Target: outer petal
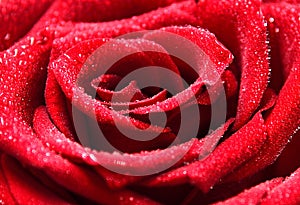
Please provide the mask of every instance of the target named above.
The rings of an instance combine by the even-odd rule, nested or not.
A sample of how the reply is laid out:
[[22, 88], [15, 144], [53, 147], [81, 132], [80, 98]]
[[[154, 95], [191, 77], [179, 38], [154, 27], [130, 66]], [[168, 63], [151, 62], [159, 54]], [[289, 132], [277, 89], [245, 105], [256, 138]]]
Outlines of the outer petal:
[[[280, 47], [287, 49], [286, 52], [282, 50], [281, 52], [286, 54], [283, 60], [284, 70], [289, 71], [288, 77], [283, 87], [280, 92], [275, 106], [270, 115], [266, 118], [266, 123], [268, 135], [268, 139], [259, 154], [245, 165], [244, 167], [234, 173], [235, 177], [239, 179], [249, 176], [274, 162], [288, 142], [290, 137], [294, 134], [299, 127], [300, 123], [300, 67], [300, 57], [299, 53], [300, 43], [299, 39], [300, 39], [299, 29], [299, 21], [297, 20], [299, 17], [299, 8], [295, 7], [286, 7], [282, 5], [279, 9], [276, 7], [266, 7], [274, 14], [274, 18], [278, 21], [278, 27], [282, 32], [279, 36], [279, 43]], [[295, 29], [285, 29], [286, 25], [288, 25]], [[277, 12], [281, 10], [278, 14]]]
[[56, 0], [49, 9], [46, 13], [34, 27], [34, 29], [30, 32], [35, 32], [40, 29], [50, 25], [59, 23], [63, 21], [85, 22], [89, 22], [110, 21], [118, 19], [127, 18], [132, 16], [137, 15], [162, 7], [167, 6], [177, 1], [183, 1], [181, 0], [155, 0], [150, 3], [146, 0], [105, 0], [100, 2], [96, 0], [74, 0], [76, 1], [68, 0]]
[[214, 146], [216, 146], [219, 141], [223, 136], [230, 126], [235, 121], [232, 119], [230, 119], [221, 127], [212, 133], [193, 145], [189, 151], [182, 160], [184, 167], [179, 167], [158, 175], [145, 180], [142, 183], [143, 186], [156, 187], [160, 187], [172, 186], [180, 184], [188, 183], [187, 169], [189, 169], [189, 163], [193, 163], [193, 161], [206, 159], [207, 155], [213, 152]]
[[0, 165], [0, 199], [3, 204], [16, 204], [16, 202], [12, 195], [8, 185], [7, 183], [7, 179], [5, 177], [3, 170], [2, 165]]
[[254, 117], [250, 122], [241, 129], [218, 146], [215, 151], [204, 160], [202, 161], [196, 162], [187, 167], [187, 172], [190, 179], [191, 183], [195, 185], [205, 192], [206, 192], [213, 186], [223, 177], [232, 171], [237, 167], [258, 153], [259, 150], [263, 144], [266, 139], [266, 129], [263, 123], [264, 122], [260, 113], [257, 113]]
[[32, 176], [14, 159], [6, 155], [2, 155], [1, 158], [3, 173], [5, 174], [6, 180], [12, 194], [17, 204], [33, 204], [31, 205], [40, 204], [54, 204], [52, 203], [59, 204], [75, 204], [75, 203], [65, 201], [59, 197], [38, 181]]
[[236, 196], [226, 200], [226, 201], [215, 203], [215, 205], [228, 205], [232, 204], [239, 205], [251, 205], [260, 204], [262, 199], [266, 196], [265, 195], [281, 183], [284, 180], [281, 178], [277, 178], [270, 181], [265, 182], [249, 189], [244, 191]]
[[267, 40], [266, 31], [264, 24], [263, 16], [260, 10], [260, 2], [257, 0], [249, 0], [245, 1], [237, 0], [231, 0], [227, 1], [223, 0], [217, 0], [213, 1], [200, 1], [198, 4], [199, 9], [198, 14], [201, 26], [207, 28], [216, 35], [219, 40], [235, 55], [236, 63], [242, 72], [236, 120], [234, 128], [236, 130], [245, 124], [250, 118], [259, 105], [264, 92], [267, 86], [269, 73], [267, 45], [266, 40]]
[[[62, 54], [68, 49], [72, 47], [76, 44], [82, 41], [90, 39], [99, 38], [111, 38], [126, 34], [127, 33], [140, 31], [145, 30], [149, 30], [158, 29], [162, 27], [170, 26], [175, 25], [198, 25], [196, 19], [194, 15], [196, 8], [195, 2], [191, 1], [185, 1], [181, 3], [176, 3], [171, 5], [164, 8], [160, 8], [156, 10], [137, 16], [131, 18], [108, 22], [98, 23], [78, 23], [74, 25], [67, 25], [60, 27], [56, 28], [58, 35], [64, 34], [64, 38], [58, 38], [54, 43], [54, 50], [52, 53], [52, 59], [56, 58]], [[71, 32], [67, 35], [65, 34], [69, 32]]]
[[0, 20], [1, 24], [0, 35], [0, 51], [9, 48], [14, 42], [27, 33], [34, 24], [46, 10], [51, 4], [51, 0], [44, 0], [40, 1], [34, 0], [25, 1], [15, 0], [9, 1], [4, 1], [0, 3]]
[[43, 85], [46, 79], [46, 70], [52, 42], [52, 35], [48, 32], [43, 30], [33, 35], [25, 38], [6, 51], [0, 53], [0, 73], [1, 77], [0, 86], [2, 102], [0, 102], [1, 112], [10, 112], [12, 119], [15, 113], [17, 115], [22, 115], [27, 122], [31, 122], [34, 108], [43, 102]]
[[294, 172], [291, 176], [285, 179], [283, 183], [279, 185], [268, 193], [268, 195], [261, 202], [262, 205], [266, 205], [277, 204], [279, 205], [290, 204], [290, 205], [295, 204], [295, 205], [300, 203], [300, 186], [299, 188], [300, 180], [300, 168]]

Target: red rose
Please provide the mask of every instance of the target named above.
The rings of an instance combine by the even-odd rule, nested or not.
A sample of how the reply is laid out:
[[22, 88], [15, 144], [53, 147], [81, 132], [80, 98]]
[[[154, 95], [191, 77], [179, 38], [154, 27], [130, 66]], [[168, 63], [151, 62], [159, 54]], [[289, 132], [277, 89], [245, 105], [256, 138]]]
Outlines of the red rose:
[[0, 115], [0, 201], [4, 204], [226, 204], [300, 204], [300, 159], [298, 154], [300, 118], [300, 58], [299, 49], [300, 39], [299, 26], [300, 2], [296, 0], [284, 1], [233, 0], [193, 1], [157, 0], [149, 2], [144, 0], [78, 1], [44, 1], [0, 2], [0, 18], [3, 25], [0, 30], [0, 88], [1, 92]]

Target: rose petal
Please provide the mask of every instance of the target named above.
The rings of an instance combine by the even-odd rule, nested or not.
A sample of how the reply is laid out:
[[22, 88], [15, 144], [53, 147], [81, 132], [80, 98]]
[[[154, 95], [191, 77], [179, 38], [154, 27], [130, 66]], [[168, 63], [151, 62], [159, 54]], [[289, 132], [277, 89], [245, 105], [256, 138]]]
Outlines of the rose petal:
[[57, 81], [56, 80], [55, 75], [51, 69], [48, 69], [48, 74], [46, 83], [46, 87], [44, 92], [46, 105], [48, 111], [51, 118], [60, 131], [64, 133], [67, 138], [75, 140], [76, 138], [76, 134], [70, 115], [68, 111], [66, 98], [63, 93]]
[[215, 203], [215, 205], [224, 205], [229, 204], [227, 205], [233, 204], [240, 205], [257, 204], [261, 203], [261, 200], [264, 199], [265, 195], [269, 193], [273, 189], [277, 186], [282, 183], [283, 179], [281, 178], [275, 178], [275, 179], [262, 183], [256, 186], [244, 191], [236, 196], [233, 197], [222, 202]]
[[73, 31], [63, 38], [58, 38], [54, 43], [54, 48], [52, 60], [56, 58], [65, 52], [65, 51], [81, 41], [96, 38], [107, 38], [116, 37], [127, 33], [140, 31], [145, 30], [149, 30], [156, 29], [167, 26], [176, 25], [187, 25], [185, 24], [197, 25], [196, 19], [193, 14], [196, 7], [195, 1], [185, 1], [181, 3], [176, 3], [169, 6], [165, 8], [161, 8], [151, 12], [143, 14], [139, 16], [126, 19], [118, 21], [107, 22], [101, 23], [79, 23], [75, 25], [67, 25], [66, 27], [62, 27], [61, 30], [57, 29], [60, 36], [61, 35], [67, 33], [71, 30]]
[[226, 98], [229, 99], [235, 95], [236, 93], [237, 95], [238, 87], [238, 83], [236, 78], [232, 72], [233, 71], [227, 70], [226, 70], [221, 74], [221, 78], [223, 82], [223, 84], [218, 84], [212, 88], [211, 87], [209, 93], [207, 90], [200, 94], [197, 98], [198, 103], [202, 105], [208, 105], [212, 103], [214, 103], [214, 101], [218, 99], [219, 93], [219, 89], [221, 89], [221, 86], [224, 86], [225, 91], [226, 95]]
[[276, 204], [280, 205], [289, 204], [299, 204], [300, 200], [300, 190], [299, 186], [300, 180], [300, 169], [297, 169], [293, 174], [284, 180], [281, 184], [277, 186], [269, 192], [267, 196], [261, 201], [261, 204], [265, 205], [270, 204]]
[[[62, 186], [74, 192], [97, 202], [102, 203], [115, 204], [124, 199], [124, 197], [133, 197], [138, 201], [150, 201], [144, 197], [128, 191], [124, 190], [116, 192], [111, 192], [97, 174], [90, 170], [72, 163], [58, 155], [56, 155], [45, 147], [43, 145], [32, 132], [30, 128], [24, 123], [16, 119], [15, 122], [18, 126], [18, 127], [13, 128], [11, 123], [7, 123], [8, 127], [3, 128], [2, 136], [7, 136], [0, 139], [0, 143], [1, 149], [17, 157], [20, 161], [24, 163], [42, 170], [46, 173], [56, 182]], [[99, 198], [99, 194], [104, 197]], [[22, 143], [22, 147], [18, 145]]]
[[[185, 153], [179, 161], [173, 166], [178, 166], [192, 161], [200, 157], [205, 157], [211, 150], [210, 144], [212, 146], [217, 143], [220, 138], [227, 129], [228, 127], [233, 121], [229, 120], [223, 128], [216, 131], [213, 135], [209, 136], [204, 140], [199, 141], [193, 138], [191, 141], [181, 145], [172, 147], [164, 150], [159, 150], [150, 152], [146, 152], [141, 154], [125, 155], [124, 156], [99, 152], [92, 152], [87, 149], [82, 148], [79, 144], [65, 139], [62, 133], [59, 132], [51, 122], [48, 117], [45, 108], [41, 107], [36, 110], [34, 121], [34, 126], [35, 130], [39, 135], [44, 144], [54, 151], [62, 154], [62, 155], [79, 162], [83, 162], [95, 166], [99, 163], [105, 167], [111, 167], [115, 166], [115, 170], [119, 170], [122, 169], [121, 164], [126, 164], [125, 170], [130, 170], [153, 169], [154, 165], [161, 166], [165, 164], [165, 160], [170, 162], [174, 157], [174, 153]], [[97, 170], [105, 179], [110, 187], [115, 188], [120, 188], [130, 183], [136, 182], [142, 178], [122, 175], [114, 173], [99, 167]], [[118, 160], [120, 163], [116, 164], [114, 163]], [[143, 160], [147, 158], [147, 163]]]
[[185, 166], [174, 169], [162, 174], [153, 177], [142, 182], [142, 185], [151, 187], [162, 186], [171, 186], [186, 183], [188, 182], [187, 170], [188, 164], [196, 160], [202, 160], [206, 158], [214, 149], [217, 144], [229, 127], [234, 121], [233, 119], [230, 119], [221, 127], [209, 135], [202, 139], [197, 143], [193, 144], [188, 152], [178, 164], [179, 165], [183, 165]]
[[274, 176], [287, 176], [289, 175], [300, 166], [300, 159], [298, 156], [298, 148], [300, 145], [300, 130], [297, 131], [297, 132], [286, 146], [274, 164], [271, 165], [271, 169]]
[[[283, 64], [286, 66], [285, 70], [289, 70], [289, 75], [284, 85], [279, 94], [278, 99], [274, 108], [266, 120], [266, 124], [268, 133], [268, 139], [259, 154], [245, 165], [244, 167], [234, 173], [236, 179], [241, 179], [247, 176], [249, 176], [269, 165], [274, 162], [286, 145], [290, 137], [299, 129], [300, 119], [300, 97], [300, 66], [299, 61], [300, 57], [299, 52], [299, 44], [300, 35], [298, 30], [293, 29], [281, 34], [279, 43], [280, 47], [288, 49], [286, 56], [283, 60]], [[281, 8], [284, 12], [279, 14], [278, 19], [283, 23], [278, 25], [283, 31], [285, 26], [292, 18], [294, 23], [289, 26], [293, 27], [299, 25], [296, 19], [300, 15], [291, 9], [293, 8]], [[293, 41], [282, 41], [280, 40], [286, 36], [293, 37]], [[287, 47], [286, 44], [289, 44], [292, 43], [291, 47]], [[272, 9], [277, 9], [277, 7], [269, 7]]]
[[10, 1], [6, 1], [0, 3], [0, 21], [2, 25], [0, 31], [0, 51], [8, 48], [13, 45], [14, 42], [27, 33], [34, 24], [46, 10], [51, 4], [51, 0], [34, 1], [36, 0], [27, 1], [23, 1], [14, 0]]
[[[140, 101], [146, 98], [138, 87], [136, 81], [131, 81], [128, 86], [119, 91], [115, 91], [115, 92], [105, 88], [93, 86], [96, 90], [99, 97], [103, 100], [107, 102], [110, 102], [113, 96], [117, 104], [118, 103], [124, 103], [129, 101], [125, 101], [129, 99], [131, 101], [129, 102], [136, 101]], [[111, 79], [106, 79], [107, 81], [103, 83], [108, 84], [114, 79], [109, 78]], [[120, 80], [121, 79], [117, 80], [120, 81]]]
[[[178, 46], [181, 45], [176, 50], [172, 44], [174, 39], [167, 38], [166, 32], [170, 32], [172, 34], [180, 35], [179, 36], [188, 40], [200, 48], [205, 54], [209, 56], [210, 60], [214, 63], [216, 67], [216, 71], [220, 74], [223, 72], [224, 68], [228, 66], [232, 62], [233, 58], [232, 54], [219, 42], [215, 35], [211, 33], [206, 30], [189, 26], [172, 26], [170, 27], [166, 27], [159, 30], [155, 31], [145, 34], [143, 38], [148, 39], [163, 45], [165, 49], [171, 53], [178, 53], [182, 55], [181, 49], [192, 48], [194, 47], [188, 47], [190, 45], [178, 38], [182, 42], [178, 42]], [[212, 72], [211, 75], [214, 74], [215, 70], [209, 70], [210, 68], [203, 69], [198, 65], [203, 65], [203, 62], [196, 62], [194, 70], [195, 69], [200, 76], [202, 70], [202, 72], [208, 71]], [[199, 52], [196, 49], [192, 52]], [[183, 69], [182, 74], [185, 73]], [[202, 58], [197, 61], [203, 60]]]
[[193, 163], [186, 168], [187, 173], [191, 183], [195, 185], [205, 192], [209, 190], [211, 186], [215, 185], [219, 180], [221, 178], [252, 157], [257, 154], [263, 143], [266, 139], [266, 132], [263, 119], [260, 113], [257, 113], [251, 121], [225, 141], [217, 147], [215, 151], [210, 154], [205, 160]]
[[238, 170], [234, 173], [235, 177], [240, 180], [241, 179], [251, 175], [265, 167], [270, 164], [276, 159], [288, 142], [289, 138], [293, 135], [295, 131], [298, 127], [300, 122], [299, 117], [300, 116], [299, 99], [300, 84], [299, 79], [299, 68], [298, 73], [294, 72], [291, 73], [285, 85], [281, 91], [279, 95], [278, 100], [273, 110], [269, 116], [266, 122], [268, 134], [268, 139], [259, 154], [245, 165], [245, 166]]
[[75, 161], [84, 162], [90, 165], [97, 165], [97, 163], [90, 158], [89, 155], [91, 151], [84, 149], [81, 145], [66, 138], [64, 134], [63, 134], [54, 126], [50, 120], [47, 112], [45, 107], [40, 107], [36, 109], [33, 122], [33, 126], [35, 131], [45, 146], [47, 146], [54, 151]]
[[[202, 82], [206, 82], [208, 83], [215, 82], [217, 78], [219, 78], [218, 74], [221, 74], [231, 61], [233, 57], [230, 52], [223, 47], [216, 39], [215, 36], [206, 31], [202, 29], [198, 29], [193, 27], [177, 27], [169, 27], [156, 31], [150, 33], [145, 35], [144, 38], [157, 42], [164, 46], [166, 50], [172, 53], [183, 53], [179, 51], [182, 49], [187, 49], [187, 45], [179, 38], [181, 37], [192, 42], [207, 54], [212, 62], [215, 63], [217, 71], [213, 70], [215, 68], [209, 68], [210, 65], [205, 68], [202, 67], [203, 62], [194, 62], [194, 69], [199, 72], [200, 77], [187, 89], [173, 97], [166, 100], [160, 103], [160, 102], [154, 105], [139, 108], [131, 111], [133, 113], [137, 114], [141, 114], [150, 112], [155, 112], [159, 107], [159, 111], [160, 110], [166, 111], [174, 109], [188, 101], [191, 97], [195, 97], [195, 94], [199, 92], [203, 84]], [[167, 42], [171, 40], [167, 37], [168, 32], [178, 35], [179, 42], [182, 46], [177, 45], [177, 51], [174, 46], [173, 39], [171, 42]], [[182, 72], [180, 73], [185, 73], [184, 69]], [[199, 71], [201, 67], [203, 70]], [[200, 74], [202, 72], [205, 74]]]
[[52, 191], [60, 197], [65, 200], [69, 202], [75, 203], [74, 195], [72, 195], [70, 191], [61, 186], [51, 179], [43, 170], [39, 170], [34, 168], [30, 166], [26, 166], [25, 164], [27, 170], [41, 183]]
[[31, 32], [35, 32], [35, 31], [50, 25], [58, 23], [61, 21], [89, 22], [108, 21], [125, 18], [151, 11], [156, 9], [160, 7], [164, 7], [169, 5], [177, 1], [183, 1], [181, 0], [155, 0], [150, 3], [146, 0], [116, 0], [110, 1], [100, 2], [96, 0], [72, 1], [64, 1], [56, 0], [47, 12], [35, 26]]
[[[266, 138], [266, 129], [264, 122], [260, 113], [268, 109], [274, 105], [275, 101], [274, 92], [270, 91], [268, 95], [263, 98], [266, 103], [250, 122], [240, 130], [222, 143], [208, 157], [201, 161], [201, 160], [179, 168], [157, 177], [157, 179], [154, 179], [151, 185], [160, 185], [177, 184], [186, 183], [188, 180], [197, 186], [203, 191], [207, 191], [212, 186], [221, 178], [225, 176], [248, 159], [257, 154]], [[257, 137], [254, 139], [253, 134]], [[233, 146], [236, 142], [237, 146]], [[249, 152], [245, 152], [245, 150], [249, 150]], [[230, 159], [233, 156], [234, 160]]]
[[44, 204], [71, 204], [71, 203], [63, 200], [31, 176], [17, 161], [10, 157], [6, 155], [2, 155], [1, 158], [3, 172], [5, 175], [8, 185], [13, 196], [17, 204], [37, 204], [41, 202]]
[[[277, 56], [274, 56], [274, 58], [279, 59], [279, 65], [283, 66], [281, 67], [283, 78], [283, 82], [285, 82], [290, 72], [292, 63], [297, 61], [297, 58], [299, 61], [299, 55], [295, 55], [299, 49], [300, 43], [299, 19], [300, 15], [300, 6], [296, 4], [296, 5], [284, 3], [269, 3], [267, 4], [263, 4], [262, 8], [264, 13], [268, 18], [268, 19], [272, 18], [270, 24], [271, 28], [275, 29], [275, 35], [271, 36], [274, 42], [271, 46], [275, 46], [276, 47], [271, 47], [271, 51], [279, 47], [279, 51]], [[270, 33], [274, 33], [271, 30]]]
[[46, 69], [52, 40], [51, 39], [51, 34], [46, 31], [40, 31], [33, 36], [25, 38], [6, 51], [0, 53], [0, 77], [1, 75], [0, 89], [2, 93], [2, 99], [0, 106], [2, 111], [8, 111], [10, 108], [11, 117], [15, 117], [13, 113], [17, 113], [17, 115], [22, 115], [25, 120], [30, 123], [32, 119], [34, 109], [43, 102], [43, 85], [46, 79]]
[[135, 184], [142, 179], [146, 177], [144, 176], [135, 176], [120, 174], [116, 172], [107, 169], [107, 168], [99, 166], [95, 167], [94, 166], [95, 171], [101, 176], [102, 176], [108, 186], [113, 190], [118, 190], [131, 185]]
[[251, 0], [243, 1], [238, 0], [230, 1], [200, 1], [198, 4], [199, 11], [198, 12], [199, 20], [204, 28], [208, 28], [211, 32], [215, 34], [220, 41], [231, 51], [235, 57], [237, 65], [239, 66], [242, 72], [239, 96], [238, 109], [234, 129], [237, 130], [247, 122], [257, 108], [263, 95], [263, 93], [267, 86], [269, 70], [268, 62], [267, 58], [268, 56], [266, 40], [266, 29], [264, 25], [262, 13], [260, 11], [260, 2]]
[[15, 200], [12, 195], [6, 180], [5, 177], [2, 166], [0, 163], [0, 189], [1, 199], [0, 199], [3, 204], [14, 204], [16, 203]]
[[[150, 98], [147, 98], [143, 100], [135, 100], [134, 102], [120, 103], [116, 103], [110, 104], [112, 103], [107, 103], [103, 102], [103, 106], [104, 105], [112, 106], [114, 110], [128, 110], [146, 106], [158, 103], [159, 102], [161, 102], [167, 99], [167, 90], [164, 90], [155, 95]], [[133, 98], [134, 101], [135, 95], [130, 95], [134, 97]], [[128, 97], [125, 98], [128, 99]]]

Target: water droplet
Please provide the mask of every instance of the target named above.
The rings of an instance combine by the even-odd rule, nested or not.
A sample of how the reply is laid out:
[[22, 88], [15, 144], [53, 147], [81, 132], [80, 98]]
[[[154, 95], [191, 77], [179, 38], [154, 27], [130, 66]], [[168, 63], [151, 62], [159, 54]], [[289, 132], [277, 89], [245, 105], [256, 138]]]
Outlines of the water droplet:
[[69, 59], [71, 59], [71, 57], [69, 55], [65, 54], [63, 55]]
[[16, 57], [18, 53], [18, 49], [14, 49], [14, 53], [13, 57]]
[[6, 41], [10, 40], [11, 35], [8, 33], [7, 33], [4, 38], [5, 41], [6, 39]]
[[35, 41], [35, 38], [34, 37], [30, 37], [30, 45], [33, 45]]
[[81, 155], [83, 159], [86, 159], [88, 155], [85, 153], [84, 153]]
[[98, 162], [96, 156], [93, 154], [88, 155], [90, 156], [91, 160], [95, 161], [93, 162]]

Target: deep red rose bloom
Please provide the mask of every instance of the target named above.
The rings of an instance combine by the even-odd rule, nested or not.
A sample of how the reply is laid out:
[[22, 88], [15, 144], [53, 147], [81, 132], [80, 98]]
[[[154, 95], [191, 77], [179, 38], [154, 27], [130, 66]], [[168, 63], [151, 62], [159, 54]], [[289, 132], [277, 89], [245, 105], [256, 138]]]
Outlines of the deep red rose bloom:
[[300, 158], [297, 152], [300, 145], [300, 27], [300, 0], [213, 0], [103, 0], [7, 1], [0, 1], [0, 124], [0, 204], [265, 204], [300, 204]]

